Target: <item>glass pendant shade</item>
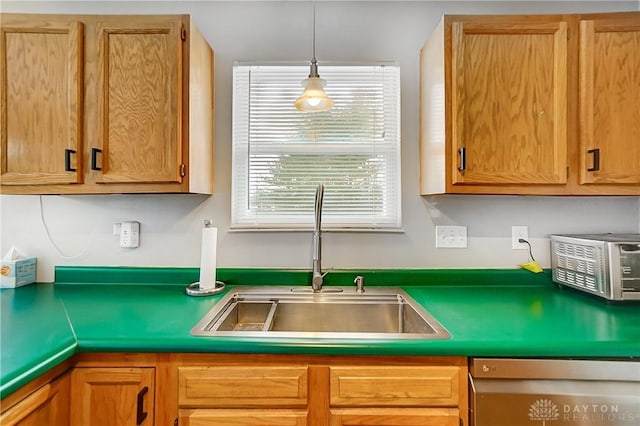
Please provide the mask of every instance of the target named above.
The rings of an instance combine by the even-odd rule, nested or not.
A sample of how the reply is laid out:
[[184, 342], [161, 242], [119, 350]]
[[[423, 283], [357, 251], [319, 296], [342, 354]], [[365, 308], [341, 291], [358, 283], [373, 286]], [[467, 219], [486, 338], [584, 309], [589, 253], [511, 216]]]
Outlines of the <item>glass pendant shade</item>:
[[305, 88], [304, 91], [294, 104], [297, 110], [308, 112], [319, 112], [331, 110], [334, 104], [333, 100], [326, 95], [324, 88], [326, 84], [325, 80], [317, 76], [313, 77], [309, 77], [301, 82]]
[[313, 4], [313, 46], [311, 63], [310, 68], [310, 73], [307, 79], [303, 80], [302, 84], [305, 88], [302, 94], [294, 103], [296, 109], [305, 112], [320, 112], [327, 111], [333, 108], [334, 103], [332, 99], [328, 97], [324, 90], [326, 83], [325, 79], [321, 79], [318, 73], [317, 61], [315, 55], [315, 1]]

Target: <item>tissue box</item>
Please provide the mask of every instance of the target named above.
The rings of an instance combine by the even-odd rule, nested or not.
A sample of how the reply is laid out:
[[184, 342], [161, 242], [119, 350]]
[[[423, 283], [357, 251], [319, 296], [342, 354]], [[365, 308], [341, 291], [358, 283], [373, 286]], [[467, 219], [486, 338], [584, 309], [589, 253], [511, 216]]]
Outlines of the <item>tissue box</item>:
[[13, 288], [23, 286], [35, 282], [36, 278], [36, 256], [27, 258], [12, 260], [1, 260], [0, 271], [0, 288]]

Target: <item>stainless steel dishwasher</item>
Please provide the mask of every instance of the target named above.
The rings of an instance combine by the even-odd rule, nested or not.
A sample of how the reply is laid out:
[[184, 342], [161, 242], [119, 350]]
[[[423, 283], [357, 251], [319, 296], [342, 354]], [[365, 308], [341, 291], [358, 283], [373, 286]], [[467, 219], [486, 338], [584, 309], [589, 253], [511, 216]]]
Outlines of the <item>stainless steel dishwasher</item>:
[[470, 362], [470, 413], [472, 426], [640, 426], [640, 360], [636, 359], [608, 361], [582, 360], [475, 358]]

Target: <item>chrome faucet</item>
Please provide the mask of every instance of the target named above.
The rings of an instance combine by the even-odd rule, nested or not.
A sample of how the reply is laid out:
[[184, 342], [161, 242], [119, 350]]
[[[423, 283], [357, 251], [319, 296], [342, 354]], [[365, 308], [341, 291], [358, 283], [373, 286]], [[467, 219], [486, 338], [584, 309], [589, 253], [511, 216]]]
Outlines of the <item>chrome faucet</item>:
[[316, 191], [315, 198], [315, 208], [314, 212], [315, 216], [315, 222], [313, 234], [313, 244], [312, 267], [312, 288], [313, 292], [319, 292], [322, 290], [323, 280], [324, 276], [322, 272], [321, 261], [322, 254], [321, 233], [321, 221], [323, 202], [324, 184], [319, 184]]

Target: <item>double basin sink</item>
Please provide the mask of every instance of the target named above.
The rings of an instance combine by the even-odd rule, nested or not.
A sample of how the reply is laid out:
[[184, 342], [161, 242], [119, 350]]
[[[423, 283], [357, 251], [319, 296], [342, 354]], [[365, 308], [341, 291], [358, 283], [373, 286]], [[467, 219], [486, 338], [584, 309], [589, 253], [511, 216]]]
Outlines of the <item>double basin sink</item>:
[[446, 339], [451, 336], [433, 317], [401, 289], [392, 287], [368, 287], [364, 293], [357, 293], [354, 288], [326, 287], [320, 292], [313, 293], [309, 287], [263, 287], [233, 288], [207, 313], [191, 331], [194, 336], [325, 338]]

